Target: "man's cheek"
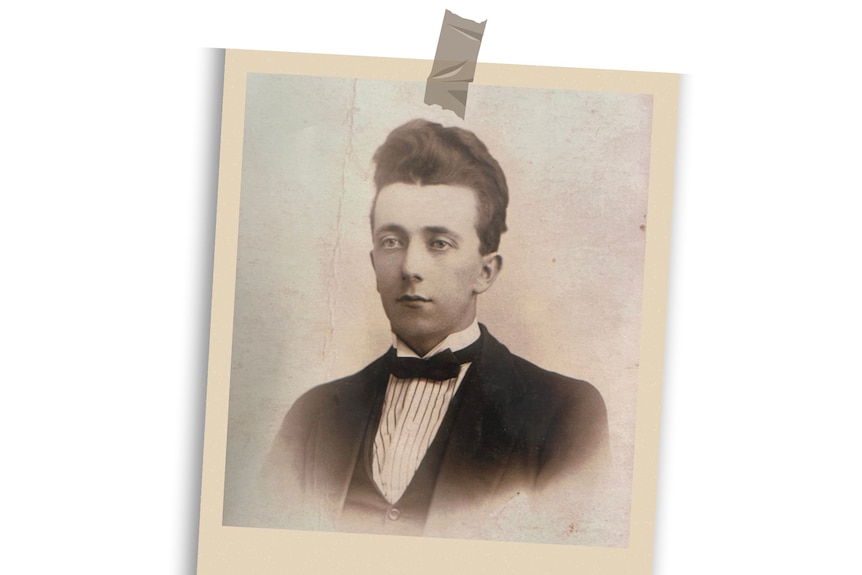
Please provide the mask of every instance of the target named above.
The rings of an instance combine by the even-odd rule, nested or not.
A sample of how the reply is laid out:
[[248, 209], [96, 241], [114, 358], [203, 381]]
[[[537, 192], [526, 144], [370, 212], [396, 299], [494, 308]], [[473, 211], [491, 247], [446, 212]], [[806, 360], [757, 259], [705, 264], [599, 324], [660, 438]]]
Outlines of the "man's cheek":
[[375, 273], [378, 285], [384, 284], [388, 281], [390, 281], [393, 276], [393, 272], [394, 266], [390, 262], [378, 260], [377, 265], [375, 268]]

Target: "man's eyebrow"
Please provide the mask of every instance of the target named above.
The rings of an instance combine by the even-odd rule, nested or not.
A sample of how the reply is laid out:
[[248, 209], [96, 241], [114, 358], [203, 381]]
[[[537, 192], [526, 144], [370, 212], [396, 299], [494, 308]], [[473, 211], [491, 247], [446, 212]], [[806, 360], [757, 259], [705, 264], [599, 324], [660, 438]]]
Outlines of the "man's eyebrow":
[[426, 233], [436, 235], [447, 235], [452, 237], [456, 239], [461, 239], [460, 234], [446, 227], [442, 226], [429, 226], [422, 228]]
[[401, 226], [396, 224], [387, 224], [379, 227], [374, 230], [374, 235], [376, 236], [382, 233], [394, 232], [399, 233], [404, 233], [405, 229]]

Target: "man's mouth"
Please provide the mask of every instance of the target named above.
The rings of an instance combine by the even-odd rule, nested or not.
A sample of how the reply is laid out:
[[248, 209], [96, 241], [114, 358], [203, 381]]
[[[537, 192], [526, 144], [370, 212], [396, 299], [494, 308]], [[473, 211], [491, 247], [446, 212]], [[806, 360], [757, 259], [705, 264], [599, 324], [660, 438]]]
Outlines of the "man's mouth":
[[414, 295], [406, 294], [398, 297], [395, 301], [402, 302], [430, 302], [430, 299], [419, 295]]

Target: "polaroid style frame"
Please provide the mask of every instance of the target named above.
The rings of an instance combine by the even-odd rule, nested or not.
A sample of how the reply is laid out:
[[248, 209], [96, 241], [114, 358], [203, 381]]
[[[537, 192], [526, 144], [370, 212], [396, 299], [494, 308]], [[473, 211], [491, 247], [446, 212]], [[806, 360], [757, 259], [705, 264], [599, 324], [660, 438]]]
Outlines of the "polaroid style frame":
[[[478, 63], [464, 118], [421, 102], [431, 61], [227, 50], [226, 54], [198, 564], [198, 574], [310, 572], [351, 573], [525, 572], [568, 573], [582, 568], [595, 573], [651, 573], [678, 90], [678, 75]], [[479, 311], [502, 341], [518, 353], [549, 369], [592, 381], [606, 397], [620, 483], [609, 508], [611, 528], [592, 537], [522, 541], [438, 539], [276, 529], [253, 518], [254, 473], [287, 408], [304, 390], [363, 368], [387, 342], [387, 328], [366, 258], [371, 239], [366, 216], [373, 196], [371, 156], [389, 130], [414, 116], [474, 130], [504, 167], [511, 188], [510, 225], [500, 251], [513, 236], [510, 278]], [[343, 154], [333, 154], [332, 139], [344, 138]], [[318, 124], [300, 121], [314, 114], [321, 116]], [[558, 127], [577, 115], [567, 133]], [[572, 337], [551, 338], [542, 329]], [[578, 198], [566, 209], [558, 202]]]

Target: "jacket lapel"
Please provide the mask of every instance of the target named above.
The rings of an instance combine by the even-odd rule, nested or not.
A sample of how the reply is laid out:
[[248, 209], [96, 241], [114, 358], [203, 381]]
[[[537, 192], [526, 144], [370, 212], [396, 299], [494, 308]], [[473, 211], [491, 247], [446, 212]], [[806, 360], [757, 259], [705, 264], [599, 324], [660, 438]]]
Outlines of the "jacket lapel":
[[450, 520], [453, 512], [463, 509], [466, 503], [487, 500], [494, 492], [505, 472], [520, 431], [521, 421], [513, 407], [522, 391], [513, 374], [512, 354], [487, 332], [486, 328], [480, 324], [483, 340], [480, 355], [471, 367], [461, 388], [462, 396], [457, 406], [451, 433], [446, 445], [429, 512], [427, 527], [433, 531], [435, 522], [445, 523]]
[[374, 414], [380, 390], [385, 388], [386, 375], [382, 367], [384, 358], [380, 358], [361, 372], [351, 381], [346, 381], [331, 398], [332, 404], [328, 409], [322, 409], [312, 437], [313, 444], [308, 451], [305, 482], [313, 500], [319, 501], [326, 507], [320, 510], [331, 517], [337, 516], [342, 508], [358, 457], [358, 453], [369, 422], [375, 419]]

